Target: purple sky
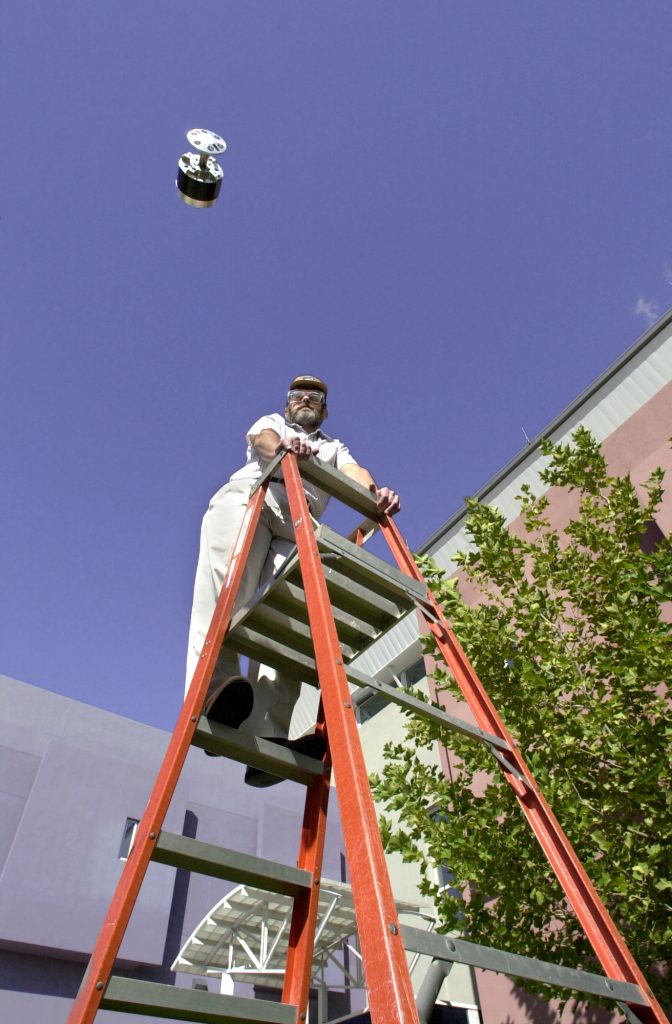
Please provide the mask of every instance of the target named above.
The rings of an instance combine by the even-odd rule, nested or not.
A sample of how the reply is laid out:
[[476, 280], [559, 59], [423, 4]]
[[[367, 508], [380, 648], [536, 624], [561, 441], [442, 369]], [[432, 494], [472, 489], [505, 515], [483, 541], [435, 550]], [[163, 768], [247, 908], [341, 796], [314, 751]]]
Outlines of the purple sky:
[[[412, 547], [428, 536], [525, 443], [621, 354], [672, 300], [672, 207], [669, 60], [672, 8], [667, 0], [517, 0], [204, 0], [191, 7], [169, 0], [76, 0], [56, 5], [14, 0], [4, 11], [1, 78], [6, 146], [2, 169], [2, 506], [0, 672], [149, 723], [171, 729], [180, 706], [188, 618], [200, 520], [208, 498], [242, 462], [244, 431], [259, 414], [280, 409], [288, 380], [297, 372], [316, 372], [330, 382], [330, 429], [377, 478], [400, 491], [406, 503], [398, 522]], [[177, 200], [176, 165], [192, 126], [217, 130], [228, 142], [222, 195], [214, 210], [195, 210]]]

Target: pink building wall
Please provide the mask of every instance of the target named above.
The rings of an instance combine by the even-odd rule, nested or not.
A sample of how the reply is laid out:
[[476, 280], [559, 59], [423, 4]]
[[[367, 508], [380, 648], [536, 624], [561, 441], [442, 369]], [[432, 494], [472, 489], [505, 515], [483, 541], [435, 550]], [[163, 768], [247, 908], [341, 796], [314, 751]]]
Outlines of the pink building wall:
[[[669, 440], [672, 433], [672, 381], [665, 386], [604, 440], [602, 447], [611, 473], [618, 476], [629, 472], [633, 482], [645, 497], [643, 485], [655, 467], [662, 466], [666, 472], [664, 482], [666, 492], [656, 522], [662, 533], [668, 536], [672, 533], [672, 447]], [[483, 1024], [608, 1024], [610, 1020], [622, 1019], [620, 1012], [611, 1014], [607, 1011], [584, 1004], [569, 1003], [559, 1016], [557, 1000], [547, 1001], [531, 996], [514, 985], [506, 976], [476, 969], [475, 974]], [[553, 525], [560, 528], [567, 524], [578, 507], [578, 497], [559, 488], [552, 488], [547, 492], [551, 500], [548, 515]], [[440, 699], [447, 712], [467, 720], [474, 721], [466, 705], [453, 696], [443, 694]], [[479, 600], [478, 590], [459, 572], [460, 586], [464, 599], [471, 602]], [[445, 772], [452, 777], [456, 771], [455, 758], [451, 751], [443, 749], [441, 753], [441, 762]], [[522, 532], [522, 520], [518, 517], [510, 525], [510, 529]]]

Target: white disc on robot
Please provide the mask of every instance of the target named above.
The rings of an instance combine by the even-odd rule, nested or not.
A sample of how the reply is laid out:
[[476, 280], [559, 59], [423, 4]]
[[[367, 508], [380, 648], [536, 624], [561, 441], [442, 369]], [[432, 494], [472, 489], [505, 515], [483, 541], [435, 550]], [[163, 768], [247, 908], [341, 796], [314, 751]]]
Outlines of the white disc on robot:
[[223, 153], [226, 149], [226, 142], [217, 134], [206, 129], [196, 128], [191, 130], [187, 134], [187, 138], [191, 145], [198, 151], [202, 153], [213, 154], [218, 154]]

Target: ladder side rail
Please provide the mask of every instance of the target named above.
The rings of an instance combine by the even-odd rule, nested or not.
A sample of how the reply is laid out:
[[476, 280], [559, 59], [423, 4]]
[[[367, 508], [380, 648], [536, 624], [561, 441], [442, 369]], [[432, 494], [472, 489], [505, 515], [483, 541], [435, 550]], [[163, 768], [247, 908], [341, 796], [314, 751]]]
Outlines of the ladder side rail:
[[[301, 1014], [307, 1012], [310, 989], [316, 925], [319, 908], [320, 887], [327, 822], [327, 810], [330, 791], [331, 769], [331, 759], [327, 749], [324, 774], [311, 783], [307, 790], [304, 811], [297, 867], [310, 872], [312, 885], [294, 898], [288, 943], [282, 1001], [297, 1007], [297, 1024], [301, 1022]], [[320, 701], [317, 720], [317, 731], [324, 736], [325, 730], [323, 705]]]
[[292, 453], [286, 453], [282, 465], [294, 528], [311, 628], [313, 633], [329, 746], [337, 779], [338, 796], [362, 953], [364, 959], [372, 1024], [418, 1024], [418, 1017], [374, 806], [368, 783], [368, 775], [361, 748], [350, 693], [318, 548], [296, 458]]
[[224, 636], [228, 627], [246, 563], [265, 497], [265, 485], [251, 497], [241, 527], [227, 575], [204, 644], [204, 653], [199, 661], [136, 835], [134, 844], [120, 877], [66, 1024], [92, 1024], [99, 1007], [141, 886], [189, 749]]
[[[633, 1006], [633, 1011], [647, 1024], [668, 1024], [667, 1018], [554, 814], [543, 796], [524, 759], [444, 616], [441, 608], [431, 592], [427, 590], [428, 615], [423, 613], [428, 629], [434, 634], [443, 657], [481, 728], [497, 735], [509, 745], [508, 755], [518, 771], [515, 775], [502, 764], [502, 770], [513, 791], [565, 894], [606, 974], [614, 979], [637, 984], [650, 1003], [647, 1007]], [[388, 516], [381, 521], [381, 529], [401, 569], [420, 581], [424, 580], [396, 526]]]

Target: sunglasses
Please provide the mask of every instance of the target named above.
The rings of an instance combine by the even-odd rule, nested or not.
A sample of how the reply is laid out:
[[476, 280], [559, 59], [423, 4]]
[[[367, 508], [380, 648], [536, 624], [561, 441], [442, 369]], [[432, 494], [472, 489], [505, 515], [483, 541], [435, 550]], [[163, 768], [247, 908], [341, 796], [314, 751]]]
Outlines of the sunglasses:
[[325, 396], [323, 392], [318, 390], [297, 389], [293, 389], [288, 392], [288, 401], [299, 401], [305, 397], [307, 397], [313, 403], [321, 405], [325, 403]]

